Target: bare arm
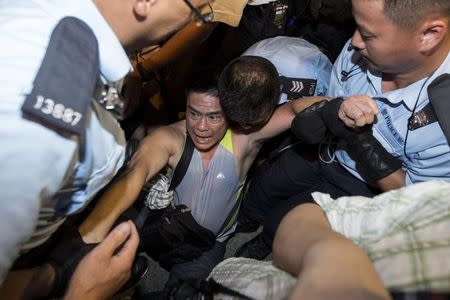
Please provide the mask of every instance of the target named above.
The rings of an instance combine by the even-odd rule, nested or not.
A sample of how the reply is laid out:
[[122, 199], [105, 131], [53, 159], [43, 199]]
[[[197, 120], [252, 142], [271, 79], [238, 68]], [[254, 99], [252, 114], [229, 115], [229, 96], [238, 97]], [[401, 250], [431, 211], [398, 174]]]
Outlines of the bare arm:
[[131, 206], [139, 194], [144, 184], [168, 164], [170, 159], [178, 153], [177, 149], [178, 145], [182, 145], [183, 139], [178, 136], [172, 126], [165, 126], [155, 131], [151, 135], [144, 139], [129, 164], [129, 169], [116, 181], [111, 186], [103, 195], [88, 218], [82, 223], [79, 229], [84, 241], [88, 243], [93, 243], [102, 241], [109, 231], [111, 227], [116, 220], [127, 208]]
[[351, 241], [331, 230], [326, 217], [320, 207], [312, 204], [307, 204], [299, 206], [290, 212], [283, 220], [279, 227], [274, 241], [273, 252], [274, 263], [282, 269], [298, 277], [298, 281], [291, 295], [290, 299], [390, 299], [389, 295], [383, 285], [370, 260], [364, 252]]
[[[183, 56], [189, 53], [195, 53], [195, 50], [200, 46], [203, 41], [207, 39], [218, 23], [210, 23], [199, 26], [194, 22], [190, 22], [186, 26], [176, 33], [158, 50], [154, 51], [141, 62], [139, 62], [139, 68], [135, 65], [133, 72], [129, 73], [126, 78], [124, 87], [122, 91], [127, 103], [126, 115], [128, 116], [134, 112], [141, 96], [143, 80], [142, 76], [153, 74]], [[142, 75], [139, 70], [140, 69], [142, 73]]]
[[307, 97], [291, 101], [288, 102], [276, 108], [273, 114], [266, 125], [260, 130], [249, 135], [250, 140], [257, 143], [261, 143], [289, 129], [292, 121], [296, 115], [298, 113], [302, 111], [311, 105], [322, 100], [331, 98], [324, 96], [315, 96], [311, 97]]
[[[201, 43], [207, 39], [218, 23], [211, 23], [198, 25], [194, 22], [190, 22], [186, 26], [176, 33], [158, 50], [141, 62], [142, 69], [146, 72], [154, 72], [159, 70], [168, 64], [171, 63], [183, 55], [197, 48]], [[132, 77], [136, 77], [140, 78], [137, 68], [129, 75]]]
[[377, 182], [378, 187], [383, 191], [388, 191], [400, 188], [405, 186], [405, 178], [406, 174], [403, 170], [399, 169], [393, 173], [388, 176], [383, 178]]
[[194, 22], [190, 22], [167, 41], [159, 51], [155, 52], [155, 55], [151, 57], [151, 60], [143, 65], [144, 69], [152, 68], [157, 70], [174, 61], [183, 55], [196, 48], [207, 39], [218, 23], [211, 23], [198, 25]]

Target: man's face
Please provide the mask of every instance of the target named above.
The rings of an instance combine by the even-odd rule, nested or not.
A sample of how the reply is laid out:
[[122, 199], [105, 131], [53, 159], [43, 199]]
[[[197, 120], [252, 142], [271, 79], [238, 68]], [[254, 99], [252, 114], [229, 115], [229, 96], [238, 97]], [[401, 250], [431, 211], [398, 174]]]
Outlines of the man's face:
[[186, 121], [186, 127], [188, 132], [192, 139], [197, 150], [206, 152], [214, 148], [222, 139], [227, 129], [227, 124], [222, 109], [220, 105], [219, 98], [205, 93], [190, 92], [187, 98]]
[[[186, 0], [158, 0], [157, 4], [155, 4], [152, 10], [152, 13], [149, 17], [148, 30], [146, 40], [147, 44], [158, 42], [167, 38], [186, 25], [189, 21], [193, 20], [195, 15], [185, 1]], [[187, 0], [200, 11], [206, 6], [214, 0]]]
[[353, 12], [357, 26], [357, 28], [352, 38], [352, 45], [360, 49], [360, 53], [367, 62], [370, 68], [386, 73], [393, 74], [402, 74], [410, 72], [416, 68], [420, 61], [418, 47], [420, 34], [414, 30], [406, 30], [399, 27], [384, 15], [383, 10], [384, 0], [352, 0]]

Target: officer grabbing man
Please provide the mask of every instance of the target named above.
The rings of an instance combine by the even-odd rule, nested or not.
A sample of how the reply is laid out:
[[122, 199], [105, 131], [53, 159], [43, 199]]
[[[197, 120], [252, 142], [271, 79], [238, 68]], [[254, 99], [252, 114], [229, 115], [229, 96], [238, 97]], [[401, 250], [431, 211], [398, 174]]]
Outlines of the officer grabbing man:
[[[37, 247], [41, 249], [67, 217], [82, 210], [100, 189], [107, 184], [124, 163], [125, 139], [118, 122], [123, 105], [118, 96], [119, 80], [132, 69], [126, 53], [163, 39], [187, 23], [193, 16], [201, 21], [208, 21], [212, 17], [202, 8], [208, 4], [209, 0], [138, 0], [20, 1], [3, 1], [0, 5], [0, 42], [3, 46], [0, 56], [2, 94], [0, 98], [1, 141], [0, 159], [3, 163], [0, 178], [2, 205], [0, 211], [0, 272], [1, 294], [9, 299], [17, 297], [46, 297], [53, 284], [55, 274], [50, 266], [36, 268], [39, 272], [25, 270], [7, 273], [13, 262], [21, 254], [31, 254]], [[125, 262], [119, 271], [101, 284], [112, 287], [98, 293], [97, 297], [106, 297], [116, 289], [119, 282], [112, 279], [129, 277], [129, 270], [137, 245], [134, 224], [122, 225], [122, 238], [106, 247], [96, 249], [96, 258], [109, 259]], [[39, 266], [42, 255], [37, 252], [31, 260], [34, 266]], [[90, 272], [83, 263], [77, 272], [80, 276]], [[123, 245], [121, 252], [109, 251], [111, 247]], [[123, 244], [123, 235], [129, 239]], [[95, 281], [102, 279], [92, 275]], [[80, 290], [88, 287], [81, 285]]]

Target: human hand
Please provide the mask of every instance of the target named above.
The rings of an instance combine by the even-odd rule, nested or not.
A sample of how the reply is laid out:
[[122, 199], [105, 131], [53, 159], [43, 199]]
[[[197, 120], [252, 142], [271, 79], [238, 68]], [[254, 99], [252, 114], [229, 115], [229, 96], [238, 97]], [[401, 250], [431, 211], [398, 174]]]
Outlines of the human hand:
[[74, 299], [106, 299], [112, 296], [129, 278], [131, 269], [139, 242], [139, 237], [135, 225], [130, 221], [120, 224], [111, 231], [102, 243], [95, 248], [81, 261], [72, 278], [66, 296], [63, 298], [67, 300]]
[[373, 124], [376, 120], [376, 116], [379, 112], [378, 106], [375, 101], [371, 98], [367, 96], [351, 96], [343, 101], [339, 108], [338, 113], [339, 118], [344, 122], [346, 126], [353, 128], [360, 127], [367, 125]]

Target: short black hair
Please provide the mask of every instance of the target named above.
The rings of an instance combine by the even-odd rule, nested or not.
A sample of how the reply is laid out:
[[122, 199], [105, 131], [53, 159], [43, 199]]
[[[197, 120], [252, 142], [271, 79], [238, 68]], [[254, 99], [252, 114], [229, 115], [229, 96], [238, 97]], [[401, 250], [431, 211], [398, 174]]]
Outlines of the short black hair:
[[422, 21], [430, 17], [436, 17], [434, 16], [449, 18], [450, 12], [450, 0], [384, 0], [384, 14], [395, 24], [404, 29], [413, 29]]
[[189, 73], [188, 80], [186, 86], [186, 94], [189, 94], [191, 92], [204, 93], [218, 98], [218, 81], [220, 73], [219, 67], [212, 66], [206, 65], [208, 66], [201, 66], [194, 69]]
[[[273, 112], [280, 99], [280, 85], [279, 76], [276, 67], [268, 60], [262, 57], [254, 56], [241, 56], [229, 62], [220, 75], [218, 85], [219, 97], [222, 108], [231, 128], [236, 129], [243, 129], [253, 125], [262, 121], [267, 121]], [[258, 129], [256, 125], [253, 131]]]

